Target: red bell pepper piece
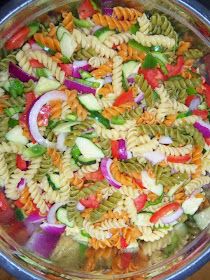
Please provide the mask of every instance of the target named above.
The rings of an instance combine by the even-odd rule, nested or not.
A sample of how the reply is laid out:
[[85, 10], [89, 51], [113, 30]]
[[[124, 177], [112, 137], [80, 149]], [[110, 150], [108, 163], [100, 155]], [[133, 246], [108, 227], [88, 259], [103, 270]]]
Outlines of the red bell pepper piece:
[[47, 126], [48, 124], [49, 117], [51, 112], [51, 108], [50, 105], [44, 105], [41, 109], [38, 116], [38, 125], [41, 126]]
[[128, 245], [125, 238], [124, 237], [120, 237], [120, 242], [122, 250], [123, 249], [125, 249]]
[[134, 203], [136, 207], [137, 211], [138, 212], [139, 212], [143, 209], [145, 205], [147, 200], [147, 195], [145, 194], [141, 194], [143, 195], [139, 195], [135, 200], [134, 198]]
[[21, 155], [16, 155], [16, 167], [23, 171], [26, 171], [28, 166], [27, 162], [26, 161], [22, 159]]
[[111, 143], [112, 156], [115, 158], [119, 159], [119, 144], [117, 140], [112, 140]]
[[162, 207], [158, 210], [151, 216], [150, 221], [151, 223], [155, 223], [164, 216], [168, 213], [172, 211], [177, 210], [180, 206], [180, 204], [176, 202], [172, 202], [172, 203], [166, 205]]
[[113, 105], [115, 106], [119, 106], [126, 103], [130, 102], [134, 102], [134, 98], [132, 90], [128, 90], [127, 92], [123, 92], [119, 97], [117, 97]]
[[210, 138], [205, 138], [205, 140], [206, 144], [210, 146]]
[[87, 208], [91, 208], [95, 209], [99, 207], [99, 202], [97, 200], [95, 195], [91, 195], [86, 199], [80, 199], [80, 203]]
[[85, 19], [92, 16], [92, 15], [97, 12], [95, 11], [93, 6], [90, 0], [84, 0], [80, 5], [78, 9], [79, 17], [81, 19]]
[[130, 253], [126, 253], [128, 252], [121, 254], [121, 265], [122, 269], [124, 269], [128, 268], [132, 258], [132, 254]]
[[179, 56], [177, 60], [177, 64], [175, 65], [173, 65], [167, 64], [166, 67], [168, 71], [168, 72], [167, 76], [170, 77], [175, 76], [180, 74], [183, 68], [184, 64], [184, 60], [183, 56]]
[[210, 84], [209, 86], [206, 82], [204, 85], [205, 89], [205, 92], [204, 93], [206, 98], [206, 102], [209, 108], [210, 106]]
[[91, 172], [86, 174], [85, 177], [86, 180], [95, 181], [100, 181], [104, 179], [104, 177], [100, 169], [94, 172]]
[[25, 94], [26, 104], [24, 112], [20, 115], [19, 120], [20, 124], [27, 126], [28, 126], [27, 123], [27, 116], [30, 109], [32, 105], [36, 99], [35, 94], [32, 92], [27, 93]]
[[208, 117], [208, 110], [202, 110], [196, 109], [192, 111], [193, 115], [195, 115], [199, 116], [204, 120], [206, 120]]
[[30, 30], [30, 28], [26, 26], [21, 29], [15, 34], [6, 42], [5, 47], [8, 50], [12, 50], [17, 49], [21, 47], [22, 47], [22, 46], [26, 40], [29, 34]]
[[15, 215], [14, 211], [11, 207], [8, 201], [3, 192], [0, 192], [0, 223], [3, 224], [7, 224], [11, 222], [11, 221], [15, 219]]
[[136, 183], [141, 189], [145, 189], [145, 187], [143, 185], [142, 181], [139, 179], [133, 178], [134, 183]]
[[185, 105], [189, 107], [192, 101], [193, 100], [198, 97], [195, 95], [188, 95], [185, 101]]
[[42, 68], [45, 66], [37, 60], [35, 59], [30, 59], [30, 61], [29, 61], [32, 68]]
[[140, 68], [139, 73], [144, 75], [144, 77], [147, 81], [148, 83], [153, 89], [159, 86], [159, 81], [163, 81], [166, 80], [166, 76], [158, 69], [141, 69]]
[[191, 155], [187, 154], [183, 156], [168, 156], [167, 159], [168, 162], [179, 163], [184, 163], [188, 162], [191, 158]]
[[71, 76], [73, 71], [73, 65], [71, 64], [64, 64], [60, 63], [59, 65], [63, 71], [64, 71], [66, 76]]

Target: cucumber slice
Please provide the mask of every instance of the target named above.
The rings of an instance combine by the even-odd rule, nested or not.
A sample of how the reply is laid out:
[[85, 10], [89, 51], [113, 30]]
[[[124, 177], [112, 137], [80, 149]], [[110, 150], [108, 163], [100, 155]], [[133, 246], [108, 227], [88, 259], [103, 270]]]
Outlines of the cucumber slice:
[[16, 218], [18, 221], [22, 221], [27, 217], [25, 213], [22, 209], [18, 208], [15, 209], [15, 214]]
[[185, 214], [194, 215], [194, 214], [198, 209], [200, 205], [203, 201], [203, 198], [190, 197], [190, 198], [186, 200], [182, 203], [182, 207], [184, 211]]
[[81, 122], [68, 121], [70, 122], [61, 123], [63, 124], [58, 124], [53, 130], [53, 132], [57, 135], [61, 133], [63, 133], [70, 132], [71, 128], [71, 126], [73, 126], [80, 123]]
[[130, 61], [123, 64], [123, 71], [122, 69], [125, 78], [127, 78], [132, 74], [137, 74], [138, 72], [139, 66], [140, 68], [140, 63], [136, 61]]
[[47, 174], [48, 183], [49, 183], [53, 190], [57, 190], [60, 189], [60, 176], [58, 174], [52, 173], [53, 174], [48, 175], [50, 174]]
[[184, 238], [186, 237], [188, 233], [188, 229], [186, 225], [183, 223], [177, 223], [179, 224], [175, 225], [174, 230], [177, 234], [179, 237]]
[[77, 46], [77, 44], [73, 37], [70, 33], [64, 33], [62, 37], [60, 42], [61, 52], [63, 55], [69, 59], [70, 59], [75, 50]]
[[82, 105], [84, 105], [84, 107], [90, 111], [101, 111], [102, 109], [101, 105], [98, 102], [96, 98], [93, 94], [84, 94], [79, 96], [78, 97], [78, 98]]
[[62, 26], [58, 27], [57, 30], [56, 35], [59, 41], [60, 41], [62, 37], [65, 33], [70, 34], [70, 33], [67, 29]]
[[96, 159], [92, 158], [87, 158], [82, 155], [81, 154], [78, 158], [78, 162], [79, 162], [83, 165], [90, 165], [96, 163]]
[[110, 30], [108, 27], [104, 27], [102, 28], [101, 28], [96, 31], [95, 31], [94, 35], [102, 42], [103, 42], [110, 36], [114, 34], [115, 34], [115, 32]]
[[57, 220], [61, 222], [63, 224], [67, 225], [67, 226], [72, 228], [74, 225], [74, 221], [69, 221], [67, 214], [67, 210], [66, 209], [61, 207], [61, 208], [58, 209], [56, 213]]
[[91, 158], [100, 159], [104, 157], [104, 155], [102, 151], [93, 143], [88, 139], [86, 138], [81, 137], [77, 137], [75, 143], [76, 141], [76, 144], [83, 156], [87, 158]]
[[60, 83], [58, 81], [49, 79], [45, 77], [41, 77], [38, 82], [34, 90], [35, 92], [36, 93], [40, 95], [45, 92], [46, 92], [57, 89], [60, 85]]
[[79, 157], [81, 154], [81, 153], [78, 147], [76, 146], [78, 145], [74, 145], [71, 150], [71, 154], [74, 160], [77, 162]]
[[202, 230], [206, 228], [210, 222], [209, 216], [210, 218], [210, 207], [209, 207], [205, 209], [200, 212], [195, 214], [193, 217], [196, 223], [200, 230]]
[[152, 215], [151, 213], [140, 213], [138, 214], [137, 215], [137, 219], [136, 224], [138, 227], [143, 226], [150, 226], [151, 224], [150, 219]]
[[23, 135], [23, 131], [21, 126], [17, 125], [8, 132], [6, 133], [5, 137], [7, 140], [15, 143], [18, 144], [26, 145], [28, 143], [28, 139]]
[[151, 178], [146, 171], [142, 171], [141, 173], [142, 177], [142, 182], [144, 186], [145, 187], [152, 192], [158, 195], [159, 196], [161, 196], [163, 192], [163, 185], [161, 184], [156, 184], [156, 183], [155, 179]]

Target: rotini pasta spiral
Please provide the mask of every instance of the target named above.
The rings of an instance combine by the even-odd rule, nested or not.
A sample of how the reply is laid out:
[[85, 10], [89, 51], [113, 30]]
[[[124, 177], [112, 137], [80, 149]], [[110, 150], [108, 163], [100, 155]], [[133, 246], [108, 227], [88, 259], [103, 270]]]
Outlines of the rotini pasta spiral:
[[128, 31], [131, 26], [134, 22], [135, 21], [122, 20], [118, 20], [112, 17], [105, 15], [103, 15], [99, 13], [98, 13], [94, 15], [93, 16], [93, 20], [95, 24], [100, 25], [104, 27], [108, 26], [111, 30], [116, 29], [121, 32], [124, 31]]
[[151, 28], [151, 23], [149, 19], [147, 17], [145, 13], [143, 15], [137, 18], [137, 20], [139, 24], [139, 31], [144, 34], [148, 34], [150, 32]]
[[53, 38], [49, 36], [47, 36], [41, 33], [37, 33], [34, 35], [34, 39], [39, 43], [40, 43], [45, 46], [55, 51], [61, 52], [60, 51], [60, 45], [59, 41], [55, 38]]
[[33, 73], [33, 69], [30, 63], [28, 54], [22, 50], [20, 50], [16, 55], [16, 59], [19, 65], [23, 70], [24, 71], [29, 74], [31, 75]]
[[116, 54], [116, 53], [113, 49], [109, 48], [105, 45], [96, 37], [92, 35], [90, 35], [89, 34], [88, 39], [90, 42], [90, 46], [95, 50], [97, 54], [103, 57], [109, 58], [113, 58]]
[[142, 13], [138, 11], [138, 10], [130, 8], [127, 8], [118, 6], [113, 8], [113, 14], [112, 16], [119, 20], [127, 20], [132, 21], [137, 19], [141, 14]]
[[196, 178], [192, 180], [186, 185], [184, 187], [186, 194], [189, 195], [191, 194], [196, 190], [200, 191], [203, 186], [210, 183], [210, 178], [205, 176], [200, 176], [202, 177]]
[[144, 97], [147, 105], [151, 107], [153, 107], [154, 106], [153, 91], [151, 87], [146, 80], [145, 80], [143, 75], [142, 74], [137, 76], [136, 77], [136, 82], [140, 90], [144, 93]]
[[137, 32], [135, 36], [134, 34], [133, 37], [136, 41], [145, 46], [149, 47], [158, 45], [168, 49], [172, 49], [175, 45], [175, 40], [172, 38], [167, 37], [169, 36], [159, 35], [147, 35], [140, 32]]
[[73, 16], [71, 12], [65, 12], [65, 10], [62, 14], [63, 19], [62, 24], [67, 30], [71, 32], [73, 30], [74, 26], [73, 20]]
[[99, 57], [95, 56], [94, 58], [94, 56], [90, 58], [88, 62], [93, 68], [97, 68], [102, 65], [107, 63], [108, 61], [108, 59], [104, 57]]
[[41, 51], [32, 51], [34, 52], [30, 52], [29, 55], [30, 57], [36, 59], [41, 63], [47, 68], [49, 69], [52, 74], [59, 82], [63, 83], [65, 76], [65, 74], [58, 65], [55, 61], [53, 61], [51, 57], [50, 57], [45, 53]]
[[120, 95], [122, 91], [122, 63], [123, 61], [121, 57], [119, 56], [115, 56], [113, 60], [113, 73], [112, 71], [113, 76], [112, 77], [113, 81], [112, 83], [113, 87], [113, 91], [116, 97]]
[[105, 40], [104, 43], [107, 47], [111, 48], [115, 45], [119, 45], [124, 43], [128, 43], [128, 42], [132, 37], [132, 35], [128, 32], [122, 32], [124, 33], [114, 34], [112, 35]]

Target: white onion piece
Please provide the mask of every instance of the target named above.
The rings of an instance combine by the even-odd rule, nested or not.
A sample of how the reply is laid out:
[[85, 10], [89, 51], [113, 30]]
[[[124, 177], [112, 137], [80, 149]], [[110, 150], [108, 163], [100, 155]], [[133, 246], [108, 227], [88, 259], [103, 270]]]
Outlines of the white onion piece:
[[37, 43], [33, 43], [32, 45], [31, 43], [31, 48], [32, 50], [36, 50], [43, 51], [43, 50]]
[[56, 217], [56, 213], [59, 208], [67, 204], [67, 202], [61, 202], [59, 203], [55, 203], [50, 209], [48, 213], [47, 220], [49, 224], [55, 224], [57, 220]]
[[178, 218], [182, 215], [184, 211], [183, 211], [182, 207], [179, 207], [176, 211], [169, 215], [167, 215], [161, 218], [161, 221], [165, 224], [169, 224], [173, 222], [177, 221]]
[[144, 157], [154, 165], [164, 160], [165, 159], [165, 155], [163, 153], [156, 151], [152, 151], [150, 152], [146, 152], [143, 154], [143, 158]]
[[171, 144], [173, 142], [171, 138], [172, 137], [166, 136], [161, 136], [159, 140], [159, 143], [162, 144]]
[[35, 141], [44, 146], [49, 147], [54, 147], [55, 144], [44, 138], [40, 133], [37, 122], [38, 116], [39, 113], [42, 107], [48, 102], [54, 100], [59, 100], [66, 101], [67, 99], [66, 94], [62, 92], [58, 91], [54, 90], [56, 91], [51, 91], [44, 94], [37, 99], [31, 109], [29, 113], [28, 121], [30, 132], [33, 137], [35, 140]]
[[56, 148], [61, 152], [63, 152], [67, 150], [67, 147], [65, 145], [65, 140], [67, 133], [60, 133], [57, 138]]
[[83, 205], [79, 202], [78, 202], [76, 206], [77, 210], [80, 211], [84, 211], [85, 210], [85, 206]]

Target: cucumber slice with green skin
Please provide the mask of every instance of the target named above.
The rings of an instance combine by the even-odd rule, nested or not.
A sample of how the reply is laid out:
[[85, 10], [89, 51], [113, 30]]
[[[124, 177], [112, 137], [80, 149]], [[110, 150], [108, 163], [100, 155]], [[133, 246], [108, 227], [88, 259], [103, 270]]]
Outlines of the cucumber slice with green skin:
[[5, 137], [7, 140], [15, 143], [18, 144], [26, 145], [28, 143], [28, 139], [23, 134], [23, 130], [21, 126], [18, 125], [16, 126], [6, 133]]
[[57, 30], [56, 35], [59, 41], [60, 41], [62, 37], [65, 33], [70, 34], [70, 33], [67, 29], [62, 26], [58, 27]]
[[104, 125], [107, 129], [110, 129], [111, 128], [110, 121], [106, 118], [100, 113], [99, 112], [94, 110], [95, 111], [91, 111], [90, 113], [90, 117], [95, 119], [97, 121]]
[[104, 27], [102, 28], [101, 28], [96, 31], [95, 31], [94, 35], [102, 42], [103, 42], [110, 36], [114, 34], [115, 34], [115, 32], [110, 30], [108, 27]]
[[74, 160], [77, 162], [79, 157], [81, 154], [81, 153], [78, 147], [76, 146], [78, 145], [74, 145], [71, 150], [71, 154]]
[[92, 158], [87, 158], [82, 155], [81, 154], [78, 158], [78, 162], [82, 164], [83, 165], [88, 165], [95, 164], [96, 163], [96, 159]]
[[57, 89], [60, 85], [60, 83], [58, 81], [49, 79], [45, 77], [41, 77], [38, 82], [34, 90], [35, 92], [36, 93], [40, 95], [46, 92]]
[[50, 174], [47, 174], [47, 177], [49, 185], [51, 186], [53, 190], [57, 190], [60, 189], [60, 176], [57, 174], [51, 173], [53, 174], [48, 175]]
[[74, 221], [69, 221], [67, 213], [67, 210], [66, 209], [61, 207], [61, 208], [58, 209], [56, 213], [57, 220], [61, 222], [61, 223], [66, 225], [67, 226], [72, 228], [74, 225]]
[[196, 223], [200, 230], [202, 230], [206, 228], [210, 222], [210, 218], [209, 220], [210, 214], [210, 207], [207, 208], [203, 210], [198, 213], [196, 213], [193, 217]]
[[76, 26], [82, 28], [91, 28], [93, 25], [90, 21], [82, 19], [78, 19], [74, 17], [73, 16], [73, 21], [75, 25]]
[[27, 217], [25, 213], [22, 209], [18, 208], [15, 209], [15, 214], [16, 218], [18, 221], [22, 221]]
[[182, 207], [183, 209], [185, 214], [194, 215], [195, 213], [198, 209], [200, 205], [203, 201], [203, 198], [201, 198], [191, 197], [187, 199], [182, 203]]
[[161, 184], [156, 184], [156, 183], [155, 179], [151, 178], [146, 171], [142, 171], [141, 174], [142, 178], [142, 182], [145, 188], [146, 188], [152, 192], [159, 196], [161, 196], [163, 192], [163, 185]]
[[70, 114], [66, 116], [66, 120], [72, 121], [76, 121], [77, 119], [77, 115], [73, 113], [71, 114]]
[[60, 45], [61, 51], [62, 54], [69, 59], [70, 59], [75, 50], [77, 46], [77, 44], [73, 37], [69, 32], [69, 34], [65, 32], [62, 37], [60, 41]]
[[124, 90], [127, 91], [128, 91], [129, 87], [128, 81], [127, 78], [126, 79], [123, 71], [122, 73], [122, 85]]
[[24, 150], [23, 155], [25, 157], [30, 159], [31, 158], [35, 158], [39, 157], [45, 153], [46, 152], [46, 148], [44, 146], [37, 144], [36, 144], [32, 146], [27, 148], [27, 149]]
[[75, 141], [82, 155], [87, 158], [91, 158], [100, 159], [104, 157], [104, 155], [102, 151], [93, 143], [89, 139], [81, 137], [77, 137], [76, 141]]
[[61, 133], [71, 132], [69, 131], [71, 131], [71, 127], [80, 123], [81, 122], [68, 121], [70, 122], [61, 123], [63, 124], [58, 124], [53, 130], [53, 132], [57, 135]]
[[101, 111], [102, 109], [101, 105], [98, 102], [96, 98], [93, 94], [85, 94], [78, 96], [78, 98], [80, 102], [87, 110], [92, 111]]
[[137, 74], [140, 66], [140, 63], [136, 61], [130, 61], [123, 64], [123, 69], [122, 69], [124, 77], [124, 78], [128, 78], [131, 74]]
[[50, 48], [45, 46], [39, 42], [36, 42], [44, 51], [51, 55], [55, 55], [56, 54], [56, 50], [55, 52], [54, 50]]

